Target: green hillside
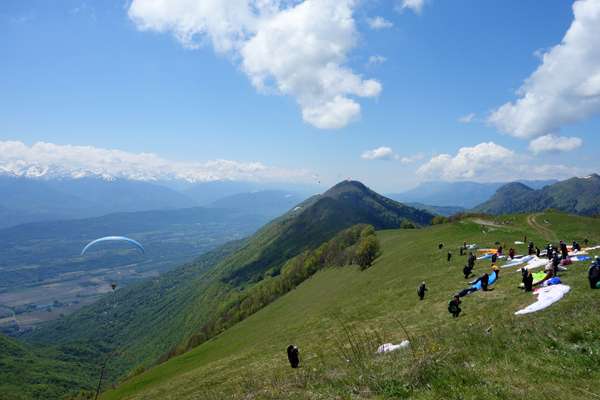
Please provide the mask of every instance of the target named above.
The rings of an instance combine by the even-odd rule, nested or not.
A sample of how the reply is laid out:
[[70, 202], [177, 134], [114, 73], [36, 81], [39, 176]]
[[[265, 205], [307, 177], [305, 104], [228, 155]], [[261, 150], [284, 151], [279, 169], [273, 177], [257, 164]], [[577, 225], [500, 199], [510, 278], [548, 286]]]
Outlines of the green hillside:
[[[468, 285], [461, 272], [465, 260], [455, 250], [464, 241], [492, 247], [496, 241], [509, 245], [525, 236], [539, 244], [544, 243], [550, 233], [567, 240], [588, 238], [592, 243], [600, 243], [600, 225], [597, 220], [554, 213], [547, 213], [536, 217], [504, 216], [496, 221], [464, 220], [419, 230], [383, 230], [378, 233], [383, 252], [371, 268], [362, 271], [354, 266], [328, 268], [318, 273], [295, 289], [262, 310], [193, 350], [126, 381], [116, 389], [105, 393], [102, 399], [314, 399], [403, 398], [426, 399], [577, 399], [599, 397], [600, 327], [600, 291], [590, 291], [586, 279], [587, 263], [573, 264], [561, 277], [573, 289], [566, 297], [546, 310], [525, 316], [514, 316], [515, 311], [534, 302], [534, 297], [517, 289], [521, 275], [513, 269], [502, 270], [500, 279], [489, 292], [478, 292], [463, 299], [463, 316], [453, 320], [445, 309], [452, 294]], [[397, 343], [406, 338], [411, 340], [411, 349], [380, 356], [373, 354], [378, 345], [387, 342]], [[303, 367], [297, 370], [289, 369], [284, 349], [291, 343], [299, 345]], [[429, 291], [424, 301], [419, 302], [414, 289], [423, 279], [428, 283]], [[489, 263], [477, 262], [476, 274], [489, 270]], [[448, 264], [445, 258], [447, 248], [454, 250], [455, 258]], [[441, 252], [436, 248], [439, 241], [447, 245]], [[517, 246], [518, 252], [524, 252], [523, 246]]]
[[323, 194], [305, 201], [283, 216], [266, 225], [250, 238], [204, 256], [197, 262], [174, 270], [158, 278], [120, 290], [96, 303], [71, 315], [42, 327], [24, 338], [30, 343], [51, 346], [97, 346], [97, 351], [81, 360], [86, 368], [93, 369], [107, 356], [113, 354], [107, 381], [111, 382], [136, 367], [149, 367], [157, 361], [184, 350], [189, 346], [188, 337], [204, 331], [239, 299], [240, 293], [245, 293], [258, 283], [280, 275], [282, 269], [288, 260], [320, 245], [341, 231], [357, 224], [369, 224], [379, 229], [422, 226], [431, 223], [432, 215], [398, 203], [373, 192], [359, 182], [344, 181]]
[[33, 348], [17, 341], [0, 334], [0, 400], [50, 399], [57, 399], [62, 398], [63, 394], [76, 388], [91, 388], [91, 384], [86, 387], [81, 386], [82, 381], [90, 381], [94, 378], [82, 371], [76, 363], [72, 362], [74, 358], [69, 349]]
[[538, 212], [550, 209], [554, 209], [569, 213], [591, 216], [600, 214], [600, 175], [595, 174], [582, 178], [573, 178], [546, 186], [536, 191], [521, 183], [511, 183], [499, 188], [495, 195], [485, 202], [474, 208], [474, 211], [497, 215], [509, 213], [517, 213]]

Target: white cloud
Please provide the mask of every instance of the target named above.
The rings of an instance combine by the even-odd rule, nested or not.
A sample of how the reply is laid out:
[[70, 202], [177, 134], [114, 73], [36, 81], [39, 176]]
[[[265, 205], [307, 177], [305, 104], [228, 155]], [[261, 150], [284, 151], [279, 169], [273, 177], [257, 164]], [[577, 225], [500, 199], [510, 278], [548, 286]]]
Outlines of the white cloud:
[[194, 182], [200, 182], [220, 180], [263, 181], [310, 181], [309, 172], [302, 170], [291, 170], [269, 167], [259, 162], [240, 162], [220, 159], [204, 162], [176, 162], [167, 160], [151, 153], [132, 153], [119, 150], [98, 148], [90, 146], [59, 145], [51, 143], [39, 142], [29, 146], [19, 141], [0, 141], [0, 174], [37, 178], [67, 178], [100, 177], [104, 179], [128, 179], [146, 181], [169, 180], [184, 180]]
[[476, 114], [474, 113], [469, 113], [469, 114], [462, 116], [457, 120], [461, 123], [468, 124], [474, 121]]
[[425, 157], [424, 154], [420, 153], [418, 153], [416, 154], [411, 156], [407, 156], [399, 157], [398, 158], [402, 164], [412, 164], [423, 159]]
[[507, 181], [519, 179], [558, 179], [579, 175], [582, 171], [577, 168], [558, 164], [542, 164], [523, 155], [517, 154], [511, 150], [489, 141], [472, 147], [464, 147], [458, 150], [457, 155], [443, 154], [435, 156], [417, 170], [417, 176], [425, 180], [434, 180], [457, 181], [463, 180], [484, 181]]
[[367, 65], [370, 66], [379, 65], [384, 63], [387, 59], [386, 57], [379, 55], [372, 55], [374, 56], [370, 56]]
[[374, 30], [378, 30], [387, 29], [393, 27], [393, 23], [380, 16], [376, 16], [376, 17], [367, 19], [367, 22], [370, 28]]
[[531, 141], [529, 147], [532, 152], [536, 154], [544, 152], [562, 151], [565, 152], [574, 150], [582, 146], [583, 142], [582, 139], [575, 137], [563, 137], [552, 135], [546, 135], [537, 138]]
[[399, 5], [398, 7], [401, 12], [405, 9], [409, 9], [416, 13], [416, 14], [420, 14], [425, 4], [425, 0], [401, 0]]
[[490, 115], [489, 120], [499, 130], [519, 138], [529, 139], [559, 131], [561, 126], [580, 121], [600, 113], [600, 0], [580, 0], [573, 3], [574, 20], [560, 43], [543, 54], [541, 64], [537, 69], [524, 83], [518, 92], [519, 97], [516, 101], [504, 104]]
[[392, 148], [386, 146], [382, 146], [371, 150], [364, 151], [361, 155], [361, 158], [367, 160], [396, 160], [405, 165], [412, 164], [424, 158], [424, 156], [422, 153], [418, 153], [411, 156], [401, 156], [395, 153]]
[[360, 117], [361, 108], [356, 98], [378, 96], [382, 88], [377, 80], [364, 79], [346, 66], [347, 55], [356, 46], [358, 35], [353, 14], [357, 2], [353, 0], [306, 0], [302, 2], [275, 0], [207, 0], [203, 1], [181, 0], [162, 1], [156, 0], [133, 0], [129, 9], [129, 15], [139, 29], [173, 33], [184, 46], [194, 48], [209, 40], [217, 52], [230, 55], [260, 92], [273, 92], [294, 97], [301, 108], [304, 121], [318, 128], [327, 129], [341, 128]]
[[397, 158], [396, 154], [393, 151], [390, 147], [383, 146], [372, 150], [368, 150], [362, 153], [361, 158], [367, 160], [391, 160]]

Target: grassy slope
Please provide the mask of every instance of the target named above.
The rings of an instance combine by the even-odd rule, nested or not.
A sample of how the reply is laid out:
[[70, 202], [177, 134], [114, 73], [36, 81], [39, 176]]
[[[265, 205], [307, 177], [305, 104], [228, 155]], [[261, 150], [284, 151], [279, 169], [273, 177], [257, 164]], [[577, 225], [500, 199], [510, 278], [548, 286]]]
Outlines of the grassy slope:
[[[450, 319], [446, 309], [447, 302], [453, 293], [467, 286], [460, 272], [465, 261], [458, 256], [448, 265], [436, 245], [440, 241], [455, 249], [464, 240], [490, 246], [497, 240], [509, 244], [525, 235], [540, 244], [544, 241], [527, 223], [524, 215], [503, 228], [483, 227], [470, 221], [418, 230], [380, 231], [383, 253], [371, 269], [361, 272], [355, 267], [323, 270], [289, 294], [210, 341], [189, 352], [128, 381], [115, 390], [105, 393], [104, 399], [277, 398], [367, 398], [406, 397], [424, 399], [450, 398], [531, 399], [590, 397], [585, 392], [598, 392], [600, 352], [598, 341], [600, 292], [587, 289], [586, 264], [574, 265], [562, 278], [573, 288], [567, 297], [547, 310], [528, 316], [513, 316], [516, 310], [534, 301], [534, 297], [515, 289], [521, 277], [511, 270], [504, 270], [493, 291], [473, 294], [463, 301], [464, 315], [457, 320]], [[600, 226], [593, 220], [556, 214], [539, 216], [538, 221], [549, 220], [552, 229], [567, 240], [588, 238], [594, 243], [600, 241]], [[363, 344], [374, 338], [367, 354], [342, 363], [335, 345], [344, 341], [344, 324], [353, 332], [369, 331]], [[399, 319], [412, 336], [415, 353], [401, 351], [380, 358], [369, 355], [378, 342], [398, 342], [405, 338]], [[300, 346], [304, 367], [296, 371], [289, 369], [284, 351], [289, 342]], [[426, 280], [430, 288], [425, 302], [417, 301], [415, 290], [420, 280]], [[487, 270], [489, 264], [480, 262], [476, 267], [477, 274]]]

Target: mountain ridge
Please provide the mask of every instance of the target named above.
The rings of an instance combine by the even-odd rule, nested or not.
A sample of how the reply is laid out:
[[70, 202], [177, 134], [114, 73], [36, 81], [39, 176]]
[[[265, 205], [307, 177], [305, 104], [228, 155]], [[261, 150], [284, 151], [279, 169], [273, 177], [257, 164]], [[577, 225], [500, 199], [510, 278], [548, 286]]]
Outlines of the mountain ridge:
[[590, 216], [600, 214], [600, 175], [594, 174], [582, 178], [574, 177], [536, 190], [518, 183], [510, 183], [501, 187], [489, 200], [475, 207], [472, 211], [487, 213], [494, 215], [543, 211], [549, 209], [554, 209], [569, 213]]

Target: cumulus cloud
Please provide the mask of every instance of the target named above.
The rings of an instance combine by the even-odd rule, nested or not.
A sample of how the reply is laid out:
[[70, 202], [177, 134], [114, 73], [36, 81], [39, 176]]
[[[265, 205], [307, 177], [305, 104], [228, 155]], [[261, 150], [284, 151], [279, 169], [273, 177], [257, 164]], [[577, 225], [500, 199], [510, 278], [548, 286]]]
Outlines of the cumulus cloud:
[[367, 65], [370, 66], [379, 65], [385, 63], [383, 62], [387, 61], [386, 57], [379, 55], [372, 55], [374, 56], [370, 56]]
[[376, 17], [367, 19], [367, 22], [370, 28], [374, 30], [378, 30], [387, 29], [393, 27], [393, 23], [380, 16], [376, 16]]
[[536, 154], [544, 152], [550, 152], [559, 151], [566, 152], [574, 150], [582, 146], [583, 142], [582, 139], [575, 137], [564, 137], [552, 135], [546, 135], [537, 138], [531, 141], [529, 147], [532, 152]]
[[397, 156], [390, 147], [383, 146], [370, 150], [368, 150], [362, 153], [361, 158], [367, 160], [391, 160], [396, 158]]
[[396, 160], [405, 165], [414, 163], [424, 158], [424, 156], [421, 152], [410, 156], [401, 156], [395, 153], [392, 148], [386, 146], [382, 146], [371, 150], [364, 151], [361, 155], [361, 158], [367, 160]]
[[487, 142], [471, 147], [464, 147], [458, 150], [457, 155], [443, 154], [435, 156], [417, 170], [417, 174], [421, 179], [432, 180], [458, 181], [462, 180], [485, 181], [508, 181], [518, 179], [559, 179], [577, 175], [582, 172], [577, 168], [556, 164], [542, 164], [492, 142]]
[[259, 162], [251, 162], [245, 163], [221, 159], [204, 162], [177, 162], [166, 160], [153, 153], [132, 153], [119, 150], [98, 148], [90, 146], [59, 145], [51, 143], [39, 142], [29, 146], [19, 141], [0, 141], [0, 174], [36, 178], [70, 178], [99, 177], [105, 179], [128, 179], [146, 181], [171, 180], [184, 180], [192, 182], [203, 182], [221, 180], [260, 181], [310, 181], [309, 172], [302, 170], [289, 170], [271, 167]]
[[596, 0], [578, 0], [573, 4], [574, 20], [561, 42], [544, 53], [541, 64], [537, 69], [524, 83], [518, 92], [519, 98], [515, 101], [504, 104], [490, 115], [489, 122], [499, 130], [519, 138], [529, 139], [559, 131], [561, 126], [580, 121], [600, 113], [600, 2]]
[[420, 14], [425, 4], [425, 0], [401, 0], [399, 5], [398, 6], [399, 10], [402, 11], [406, 9], [409, 9], [418, 14]]
[[425, 157], [423, 153], [418, 153], [411, 156], [406, 156], [398, 157], [399, 161], [403, 164], [407, 165], [408, 164], [412, 164], [423, 159]]
[[474, 113], [469, 113], [469, 114], [462, 116], [457, 120], [461, 123], [468, 124], [474, 121], [476, 114]]
[[356, 98], [378, 96], [383, 87], [377, 80], [365, 79], [350, 69], [346, 64], [348, 54], [356, 45], [358, 36], [353, 15], [357, 0], [306, 0], [302, 2], [277, 0], [208, 0], [202, 1], [180, 0], [163, 1], [159, 0], [133, 0], [129, 9], [129, 15], [139, 29], [171, 33], [186, 47], [195, 48], [209, 41], [217, 52], [230, 55], [259, 91], [269, 93], [273, 92], [294, 97], [301, 108], [304, 121], [318, 128], [325, 129], [341, 128], [360, 117], [361, 108]]

